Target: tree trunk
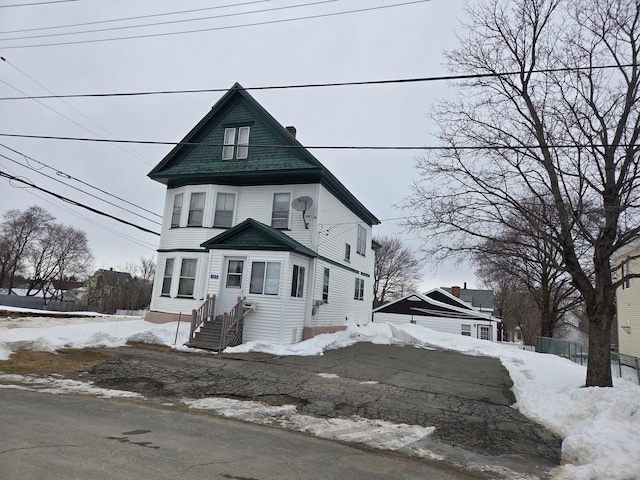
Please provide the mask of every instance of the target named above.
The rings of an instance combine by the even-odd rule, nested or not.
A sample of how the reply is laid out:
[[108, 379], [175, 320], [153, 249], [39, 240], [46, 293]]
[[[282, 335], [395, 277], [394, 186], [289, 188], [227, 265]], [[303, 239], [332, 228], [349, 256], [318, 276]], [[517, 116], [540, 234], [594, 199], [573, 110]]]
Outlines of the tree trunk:
[[589, 361], [587, 367], [587, 371], [586, 384], [589, 386], [606, 387], [612, 387], [611, 360], [610, 350], [611, 346], [611, 328], [613, 316], [603, 312], [598, 314], [596, 318], [591, 319], [589, 333]]

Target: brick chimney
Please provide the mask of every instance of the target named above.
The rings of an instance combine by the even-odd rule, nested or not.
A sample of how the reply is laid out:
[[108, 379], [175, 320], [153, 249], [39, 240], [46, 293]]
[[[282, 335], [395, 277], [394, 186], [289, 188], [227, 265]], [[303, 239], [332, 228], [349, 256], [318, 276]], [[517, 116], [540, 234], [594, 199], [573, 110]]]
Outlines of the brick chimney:
[[297, 129], [293, 126], [288, 126], [284, 128], [295, 138], [296, 136]]
[[451, 288], [451, 292], [455, 297], [460, 298], [460, 286], [452, 286]]

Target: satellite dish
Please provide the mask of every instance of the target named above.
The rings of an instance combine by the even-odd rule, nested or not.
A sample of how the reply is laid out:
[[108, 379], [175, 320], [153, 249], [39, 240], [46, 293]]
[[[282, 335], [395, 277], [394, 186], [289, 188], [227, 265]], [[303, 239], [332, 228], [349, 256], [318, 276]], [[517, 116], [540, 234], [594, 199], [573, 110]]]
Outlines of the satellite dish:
[[306, 212], [313, 204], [313, 199], [308, 196], [300, 196], [302, 197], [295, 198], [292, 202], [292, 207], [294, 210]]
[[313, 199], [308, 196], [300, 196], [302, 197], [295, 198], [292, 202], [292, 208], [297, 211], [303, 211], [302, 215], [303, 221], [305, 225], [305, 229], [309, 229], [305, 216], [306, 212], [313, 204]]

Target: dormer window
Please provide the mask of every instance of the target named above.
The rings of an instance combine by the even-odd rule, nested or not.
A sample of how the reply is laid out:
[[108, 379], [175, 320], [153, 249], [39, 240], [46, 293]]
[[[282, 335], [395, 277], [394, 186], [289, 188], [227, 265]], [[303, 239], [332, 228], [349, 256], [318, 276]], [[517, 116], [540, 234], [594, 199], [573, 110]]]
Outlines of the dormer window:
[[250, 127], [248, 126], [242, 126], [244, 127], [232, 128], [225, 128], [224, 135], [224, 143], [222, 155], [222, 160], [239, 159], [244, 159], [248, 157], [248, 150]]

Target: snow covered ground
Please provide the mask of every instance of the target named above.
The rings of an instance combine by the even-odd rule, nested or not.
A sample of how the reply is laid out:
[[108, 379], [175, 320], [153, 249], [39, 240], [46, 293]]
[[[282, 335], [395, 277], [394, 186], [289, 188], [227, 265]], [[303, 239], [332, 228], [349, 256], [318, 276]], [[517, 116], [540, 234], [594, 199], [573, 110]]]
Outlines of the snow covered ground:
[[[253, 342], [229, 349], [230, 352], [263, 352], [281, 355], [321, 355], [324, 350], [342, 348], [361, 341], [382, 344], [414, 345], [426, 348], [443, 348], [458, 351], [468, 355], [481, 355], [499, 358], [514, 382], [515, 408], [563, 437], [563, 465], [555, 470], [553, 476], [554, 480], [640, 480], [640, 386], [619, 378], [614, 378], [614, 388], [583, 388], [587, 368], [558, 357], [518, 349], [513, 345], [494, 343], [461, 336], [442, 333], [410, 324], [399, 326], [375, 323], [360, 327], [353, 325], [343, 332], [322, 335], [289, 347]], [[54, 352], [60, 348], [117, 347], [131, 341], [164, 344], [181, 350], [188, 336], [189, 323], [155, 325], [134, 317], [98, 316], [91, 318], [10, 317], [0, 317], [0, 359], [8, 359], [12, 353], [23, 349]], [[259, 423], [276, 424], [327, 438], [366, 443], [376, 448], [395, 449], [406, 448], [416, 441], [429, 435], [434, 429], [408, 425], [399, 425], [363, 419], [316, 419], [295, 413], [295, 406], [276, 407], [225, 399], [183, 399], [191, 408], [212, 409], [221, 414]], [[0, 374], [0, 388], [24, 388], [55, 393], [73, 392], [104, 396], [132, 396], [137, 394], [99, 389], [86, 382], [51, 377], [47, 379]], [[413, 451], [424, 456], [433, 456], [428, 452]]]

